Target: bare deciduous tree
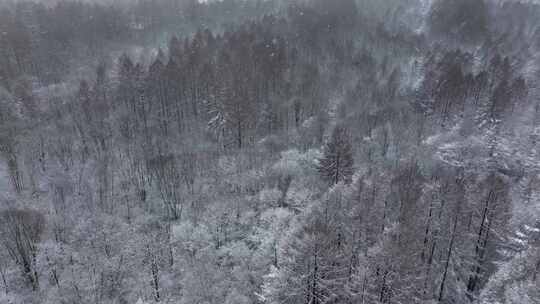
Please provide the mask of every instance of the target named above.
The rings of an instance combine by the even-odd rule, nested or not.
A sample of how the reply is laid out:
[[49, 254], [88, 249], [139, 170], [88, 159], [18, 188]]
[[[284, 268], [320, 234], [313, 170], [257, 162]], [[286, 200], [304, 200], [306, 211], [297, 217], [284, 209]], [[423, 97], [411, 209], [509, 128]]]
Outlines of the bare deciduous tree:
[[7, 251], [12, 260], [19, 266], [23, 275], [33, 290], [39, 289], [39, 274], [36, 265], [36, 259], [40, 238], [44, 229], [45, 221], [43, 215], [36, 211], [28, 210], [7, 210], [0, 213], [0, 238], [2, 245]]

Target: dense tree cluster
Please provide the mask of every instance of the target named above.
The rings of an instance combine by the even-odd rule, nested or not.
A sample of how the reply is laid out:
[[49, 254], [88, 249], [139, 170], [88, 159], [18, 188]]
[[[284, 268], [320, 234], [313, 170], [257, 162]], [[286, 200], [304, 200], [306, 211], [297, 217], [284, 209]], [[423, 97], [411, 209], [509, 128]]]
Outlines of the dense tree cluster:
[[466, 43], [474, 43], [486, 38], [489, 33], [488, 23], [489, 15], [486, 1], [482, 0], [476, 0], [472, 1], [460, 0], [452, 1], [436, 0], [432, 5], [428, 20], [429, 20], [430, 31], [434, 34], [444, 36], [451, 41]]
[[109, 4], [63, 1], [53, 4], [19, 1], [0, 5], [0, 303], [224, 303], [228, 304], [433, 303], [537, 303], [540, 278], [539, 108], [538, 100], [540, 5], [486, 1], [377, 1], [373, 0], [245, 1], [144, 0]]

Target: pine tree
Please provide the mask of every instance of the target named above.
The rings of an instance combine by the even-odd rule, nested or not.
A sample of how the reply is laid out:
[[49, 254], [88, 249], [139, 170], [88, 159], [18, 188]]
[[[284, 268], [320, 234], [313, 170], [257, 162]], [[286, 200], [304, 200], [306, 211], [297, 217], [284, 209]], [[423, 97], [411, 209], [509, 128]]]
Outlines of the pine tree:
[[354, 171], [353, 167], [354, 163], [352, 147], [349, 134], [347, 129], [341, 126], [337, 126], [334, 130], [330, 139], [325, 145], [323, 157], [319, 160], [318, 170], [324, 180], [331, 184], [336, 184], [343, 181], [347, 184], [351, 182]]

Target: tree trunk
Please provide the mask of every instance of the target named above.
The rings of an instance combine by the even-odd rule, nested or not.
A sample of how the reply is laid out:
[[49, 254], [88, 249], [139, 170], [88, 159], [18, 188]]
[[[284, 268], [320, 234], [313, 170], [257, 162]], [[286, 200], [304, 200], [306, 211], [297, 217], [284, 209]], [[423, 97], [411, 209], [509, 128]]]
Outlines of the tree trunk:
[[456, 212], [456, 215], [454, 221], [452, 233], [447, 254], [443, 276], [440, 287], [439, 293], [438, 302], [441, 302], [443, 298], [444, 294], [444, 289], [447, 277], [448, 270], [450, 262], [452, 256], [453, 246], [456, 234], [457, 224], [458, 222], [459, 212]]

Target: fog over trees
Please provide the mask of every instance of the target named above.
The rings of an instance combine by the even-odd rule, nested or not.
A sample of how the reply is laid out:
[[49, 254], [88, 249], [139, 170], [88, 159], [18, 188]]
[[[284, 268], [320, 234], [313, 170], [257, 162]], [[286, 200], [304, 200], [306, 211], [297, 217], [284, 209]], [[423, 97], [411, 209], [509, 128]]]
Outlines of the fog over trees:
[[540, 5], [532, 1], [475, 0], [221, 0], [54, 1], [0, 0], [0, 304], [156, 304], [540, 304]]

